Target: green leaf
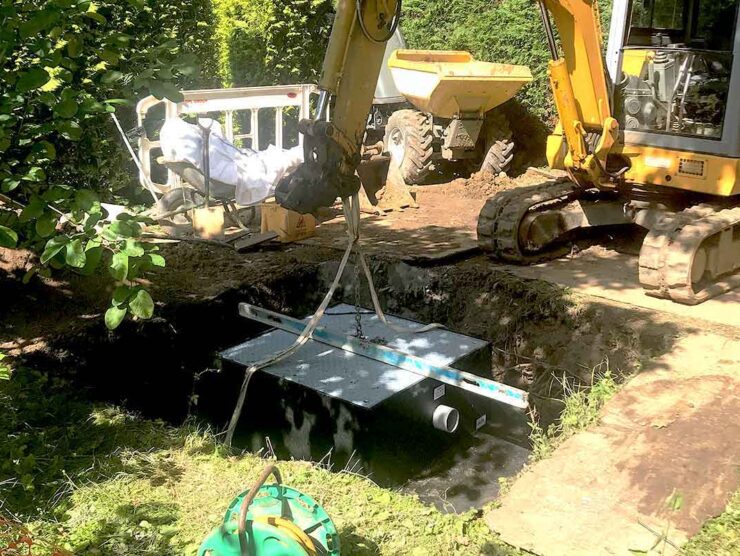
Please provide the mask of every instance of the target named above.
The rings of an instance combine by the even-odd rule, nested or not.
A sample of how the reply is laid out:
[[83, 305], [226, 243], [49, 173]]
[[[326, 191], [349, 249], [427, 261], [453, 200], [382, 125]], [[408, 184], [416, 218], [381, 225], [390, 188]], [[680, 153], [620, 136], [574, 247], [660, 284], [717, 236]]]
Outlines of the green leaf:
[[164, 257], [158, 254], [153, 253], [149, 253], [148, 255], [149, 261], [153, 266], [158, 267], [165, 267], [166, 262], [165, 261]]
[[82, 136], [82, 129], [77, 122], [70, 120], [61, 120], [56, 122], [56, 126], [57, 130], [61, 133], [64, 138], [73, 141], [78, 141]]
[[119, 53], [109, 49], [105, 49], [99, 53], [99, 56], [102, 60], [111, 64], [116, 64], [120, 57]]
[[86, 261], [86, 255], [81, 239], [75, 239], [67, 244], [65, 260], [68, 265], [74, 268], [84, 268]]
[[39, 271], [39, 267], [33, 267], [25, 273], [22, 279], [22, 284], [27, 285], [31, 280]]
[[58, 103], [54, 108], [55, 114], [63, 118], [71, 118], [76, 114], [78, 109], [78, 104], [73, 98], [69, 98]]
[[2, 191], [9, 192], [17, 188], [21, 184], [20, 180], [11, 178], [7, 178], [2, 181]]
[[132, 292], [132, 288], [123, 284], [122, 286], [119, 286], [114, 290], [112, 298], [112, 306], [119, 307], [126, 303], [130, 296]]
[[106, 327], [110, 330], [114, 330], [120, 325], [127, 313], [127, 308], [121, 308], [113, 306], [106, 311], [105, 316], [105, 321]]
[[87, 189], [80, 189], [75, 192], [75, 196], [74, 207], [82, 210], [86, 212], [100, 212], [100, 203], [98, 195], [94, 191]]
[[143, 247], [136, 241], [131, 239], [127, 239], [125, 247], [123, 251], [125, 254], [131, 257], [138, 257], [143, 256], [145, 252]]
[[42, 238], [46, 238], [50, 236], [55, 232], [59, 217], [53, 213], [47, 212], [35, 221], [35, 232]]
[[106, 99], [104, 102], [107, 104], [115, 106], [115, 105], [126, 106], [131, 106], [133, 103], [128, 99], [113, 98], [115, 99]]
[[683, 505], [683, 496], [681, 492], [674, 489], [673, 493], [671, 495], [668, 499], [667, 502], [670, 509], [675, 512], [679, 511]]
[[84, 15], [92, 19], [97, 22], [102, 24], [106, 24], [107, 23], [107, 19], [101, 14], [95, 11], [87, 11]]
[[106, 71], [101, 78], [101, 82], [104, 84], [109, 85], [121, 80], [123, 78], [123, 74], [119, 71]]
[[56, 11], [48, 10], [39, 10], [35, 16], [21, 24], [19, 30], [21, 38], [26, 39], [36, 36], [43, 30], [52, 25], [59, 17], [58, 13]]
[[125, 280], [128, 274], [129, 264], [128, 256], [124, 253], [119, 252], [113, 255], [109, 270], [111, 275], [117, 280], [121, 281]]
[[166, 98], [174, 102], [181, 102], [184, 97], [177, 87], [173, 83], [162, 81], [150, 81], [150, 91], [156, 98], [161, 99]]
[[48, 82], [51, 78], [48, 72], [42, 68], [33, 68], [28, 71], [21, 73], [16, 84], [16, 87], [19, 92], [26, 92], [40, 88]]
[[154, 309], [154, 303], [149, 293], [143, 289], [139, 289], [134, 296], [129, 302], [129, 307], [133, 315], [142, 319], [148, 319], [152, 317]]
[[14, 248], [17, 244], [18, 238], [17, 233], [13, 230], [5, 226], [0, 225], [0, 247], [10, 248]]
[[76, 36], [69, 39], [67, 43], [67, 49], [68, 55], [72, 58], [76, 58], [80, 56], [82, 52], [83, 46], [83, 40], [79, 37]]
[[79, 272], [84, 275], [89, 275], [93, 273], [99, 264], [101, 259], [102, 259], [103, 249], [97, 241], [89, 241], [85, 249], [86, 260], [85, 265]]
[[114, 220], [107, 229], [113, 234], [111, 238], [126, 237], [136, 237], [139, 233], [139, 226], [135, 222], [131, 222], [124, 220]]
[[56, 157], [56, 148], [50, 141], [43, 140], [34, 144], [32, 148], [32, 152], [43, 156], [49, 160], [54, 160]]
[[42, 254], [40, 260], [42, 264], [45, 264], [52, 260], [66, 245], [69, 241], [68, 237], [63, 235], [59, 235], [52, 238], [48, 241]]
[[36, 182], [41, 182], [46, 179], [46, 175], [45, 171], [40, 167], [36, 166], [29, 169], [28, 172], [21, 178], [25, 181]]
[[27, 205], [24, 207], [19, 216], [19, 220], [21, 223], [25, 223], [37, 218], [43, 214], [46, 205], [41, 198], [37, 196], [33, 196]]
[[62, 200], [68, 199], [72, 194], [73, 188], [69, 187], [71, 186], [56, 184], [58, 185], [54, 185], [42, 194], [42, 199], [47, 202], [50, 203], [56, 202]]

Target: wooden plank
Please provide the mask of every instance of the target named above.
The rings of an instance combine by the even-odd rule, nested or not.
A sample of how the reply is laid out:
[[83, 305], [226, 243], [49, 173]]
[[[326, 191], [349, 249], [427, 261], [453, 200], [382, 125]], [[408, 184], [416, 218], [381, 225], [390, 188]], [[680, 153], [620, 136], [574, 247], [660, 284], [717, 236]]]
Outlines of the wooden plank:
[[278, 234], [275, 232], [264, 232], [266, 233], [253, 234], [247, 238], [238, 240], [233, 243], [233, 247], [239, 252], [243, 251], [260, 244], [277, 238]]

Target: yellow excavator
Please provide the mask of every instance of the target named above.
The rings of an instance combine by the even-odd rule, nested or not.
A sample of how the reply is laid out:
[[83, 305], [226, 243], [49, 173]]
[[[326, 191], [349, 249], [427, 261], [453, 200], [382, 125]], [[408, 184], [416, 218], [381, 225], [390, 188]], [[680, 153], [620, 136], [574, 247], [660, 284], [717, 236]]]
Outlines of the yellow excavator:
[[[640, 282], [648, 294], [694, 305], [740, 285], [740, 69], [739, 0], [614, 0], [608, 47], [604, 53], [597, 0], [537, 0], [550, 53], [549, 76], [560, 122], [546, 144], [549, 165], [565, 170], [569, 178], [506, 191], [489, 198], [479, 215], [478, 236], [481, 248], [496, 258], [519, 264], [529, 264], [562, 255], [572, 239], [585, 229], [636, 223], [647, 231], [639, 257]], [[401, 0], [339, 0], [319, 85], [320, 91], [315, 119], [299, 122], [304, 135], [305, 163], [279, 185], [276, 194], [279, 204], [305, 214], [357, 193], [361, 185], [356, 173], [368, 114], [387, 41], [396, 29], [401, 15]]]

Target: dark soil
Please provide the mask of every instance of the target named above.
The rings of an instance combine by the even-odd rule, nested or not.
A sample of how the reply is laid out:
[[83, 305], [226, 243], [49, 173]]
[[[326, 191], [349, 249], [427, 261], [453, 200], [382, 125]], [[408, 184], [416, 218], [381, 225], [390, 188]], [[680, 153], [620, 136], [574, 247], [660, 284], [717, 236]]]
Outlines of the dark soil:
[[[194, 376], [213, 365], [214, 352], [252, 336], [261, 328], [237, 316], [237, 302], [246, 301], [296, 316], [311, 314], [329, 286], [342, 251], [315, 245], [268, 245], [243, 255], [225, 247], [185, 242], [160, 245], [168, 267], [150, 278], [150, 287], [158, 307], [154, 319], [147, 322], [126, 322], [115, 332], [107, 331], [102, 322], [112, 287], [106, 274], [85, 278], [67, 272], [51, 280], [35, 277], [28, 286], [21, 283], [23, 273], [33, 261], [25, 253], [0, 251], [0, 310], [3, 316], [0, 331], [0, 351], [47, 369], [83, 374], [103, 398], [118, 402], [126, 400], [150, 414], [178, 419], [184, 416], [193, 390]], [[371, 253], [379, 296], [389, 312], [427, 322], [437, 321], [456, 331], [493, 342], [492, 374], [498, 379], [530, 390], [539, 410], [550, 419], [557, 415], [565, 381], [572, 385], [587, 384], [606, 369], [627, 374], [640, 369], [645, 360], [667, 352], [680, 331], [677, 325], [650, 312], [614, 307], [603, 301], [570, 295], [565, 289], [542, 281], [521, 279], [501, 270], [492, 270], [489, 259], [479, 255], [461, 261], [421, 265], [400, 263], [406, 252], [375, 242], [379, 248]], [[494, 191], [545, 180], [541, 173], [532, 169], [516, 179], [481, 175], [425, 189], [418, 215], [481, 202]], [[365, 224], [366, 245], [375, 241], [383, 219]], [[355, 302], [350, 280], [337, 292], [336, 301]], [[463, 218], [461, 209], [447, 218], [475, 221], [475, 210]], [[163, 412], [157, 399], [167, 390], [169, 410]], [[412, 212], [398, 215], [398, 224], [413, 224]], [[370, 307], [369, 295], [363, 291], [363, 305]], [[415, 237], [416, 230], [394, 232]], [[337, 238], [345, 237], [337, 224]], [[331, 227], [319, 229], [325, 237]]]

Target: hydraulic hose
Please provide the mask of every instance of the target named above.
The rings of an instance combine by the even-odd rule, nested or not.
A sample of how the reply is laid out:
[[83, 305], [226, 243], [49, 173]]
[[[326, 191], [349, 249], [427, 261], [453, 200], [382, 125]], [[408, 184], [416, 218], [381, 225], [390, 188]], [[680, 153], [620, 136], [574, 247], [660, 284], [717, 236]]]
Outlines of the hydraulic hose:
[[243, 500], [240, 509], [238, 524], [238, 530], [240, 549], [240, 556], [249, 556], [249, 547], [246, 532], [246, 517], [250, 506], [254, 500], [259, 490], [270, 475], [274, 476], [278, 484], [282, 484], [282, 478], [278, 469], [275, 465], [271, 464], [265, 467]]
[[387, 42], [394, 34], [399, 24], [401, 14], [402, 0], [396, 0], [396, 9], [394, 13], [391, 26], [386, 36], [382, 38], [373, 37], [367, 28], [362, 13], [363, 4], [368, 0], [356, 0], [356, 16], [361, 30], [366, 39], [374, 43], [379, 44]]

